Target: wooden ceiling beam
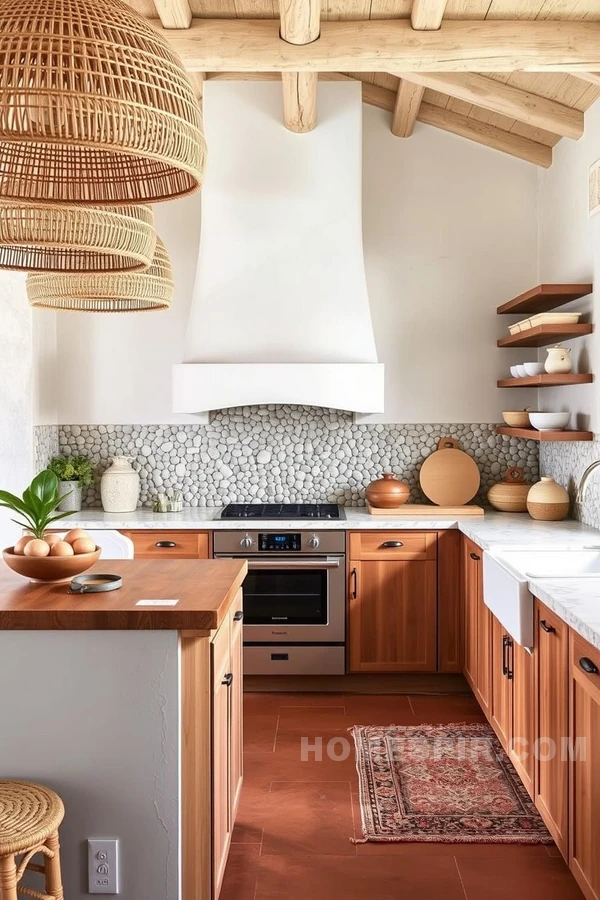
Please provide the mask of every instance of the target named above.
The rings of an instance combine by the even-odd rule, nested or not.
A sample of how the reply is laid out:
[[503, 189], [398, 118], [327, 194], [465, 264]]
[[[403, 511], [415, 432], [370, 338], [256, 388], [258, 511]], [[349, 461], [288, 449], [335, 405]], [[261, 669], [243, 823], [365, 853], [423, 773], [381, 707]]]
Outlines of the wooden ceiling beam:
[[[417, 121], [433, 126], [543, 167], [548, 168], [552, 162], [552, 148], [476, 120], [428, 103], [421, 103], [417, 117]], [[365, 103], [391, 112], [395, 109], [396, 92], [362, 81], [362, 98]]]
[[412, 135], [424, 92], [424, 87], [401, 78], [396, 95], [392, 119], [391, 129], [393, 134], [399, 137], [408, 137]]
[[152, 20], [190, 71], [271, 71], [454, 72], [562, 71], [574, 73], [600, 69], [600, 23], [585, 21], [526, 20], [516, 21], [491, 20], [469, 21], [445, 20], [437, 31], [413, 30], [409, 21], [399, 20], [323, 21], [319, 38], [310, 44], [294, 45], [279, 38], [279, 20], [257, 19], [195, 19], [187, 30], [164, 29], [156, 20]]
[[[305, 133], [315, 129], [316, 123], [318, 73], [304, 71], [282, 72], [284, 120], [286, 128], [297, 133]], [[320, 31], [321, 0], [280, 0], [280, 34], [283, 41], [298, 46], [311, 43], [318, 38]]]
[[600, 72], [586, 72], [578, 71], [574, 74], [580, 79], [590, 84], [595, 85], [600, 87]]
[[192, 12], [188, 0], [154, 0], [154, 4], [158, 16], [164, 28], [171, 29], [186, 29], [190, 27], [192, 20]]
[[413, 29], [420, 30], [436, 30], [440, 28], [447, 3], [447, 0], [413, 0], [413, 4], [411, 12], [411, 24]]
[[517, 120], [524, 123], [556, 134], [578, 140], [584, 133], [584, 113], [557, 102], [478, 74], [470, 73], [461, 74], [447, 73], [410, 73], [406, 75], [399, 73], [392, 73], [424, 88], [429, 88], [436, 91]]

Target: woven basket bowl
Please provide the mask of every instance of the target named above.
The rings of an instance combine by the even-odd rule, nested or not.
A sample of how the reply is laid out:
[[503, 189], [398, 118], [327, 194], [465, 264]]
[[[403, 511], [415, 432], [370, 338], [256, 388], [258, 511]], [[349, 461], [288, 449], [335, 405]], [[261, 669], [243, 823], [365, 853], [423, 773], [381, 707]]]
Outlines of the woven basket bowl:
[[12, 570], [34, 582], [49, 583], [57, 583], [69, 581], [74, 577], [88, 570], [100, 558], [101, 548], [97, 547], [94, 552], [65, 557], [29, 557], [14, 554], [14, 546], [2, 551], [4, 561]]
[[201, 130], [201, 112], [190, 81], [179, 58], [161, 34], [122, 0], [0, 0], [0, 165], [3, 199], [99, 205], [161, 201], [191, 193], [201, 185], [206, 146]]
[[21, 270], [37, 272], [84, 272], [141, 271], [149, 267], [155, 254], [156, 238], [152, 208], [142, 205], [133, 205], [116, 208], [100, 208], [76, 206], [37, 206], [27, 203], [0, 203], [0, 269]]
[[154, 259], [151, 266], [143, 272], [134, 272], [94, 274], [31, 274], [27, 276], [26, 285], [29, 302], [32, 307], [84, 312], [129, 312], [167, 309], [171, 306], [174, 288], [170, 259], [162, 241], [157, 237]]

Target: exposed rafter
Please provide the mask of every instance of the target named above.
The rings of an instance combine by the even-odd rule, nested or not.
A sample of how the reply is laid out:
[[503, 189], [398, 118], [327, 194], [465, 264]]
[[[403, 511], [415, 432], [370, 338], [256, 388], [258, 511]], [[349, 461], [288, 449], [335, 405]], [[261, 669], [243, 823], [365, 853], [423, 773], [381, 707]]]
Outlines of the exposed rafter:
[[450, 72], [569, 71], [574, 72], [600, 69], [600, 24], [595, 22], [537, 20], [509, 21], [444, 21], [438, 31], [413, 31], [410, 22], [402, 20], [322, 21], [320, 37], [311, 43], [297, 46], [282, 40], [279, 35], [279, 21], [270, 19], [236, 20], [194, 19], [188, 30], [168, 30], [153, 20], [191, 71], [275, 71]]
[[577, 71], [577, 77], [589, 83], [600, 87], [600, 72], [589, 72]]
[[580, 111], [556, 102], [487, 77], [472, 73], [459, 74], [449, 73], [412, 73], [405, 75], [398, 73], [399, 77], [450, 96], [518, 120], [534, 127], [546, 130], [561, 136], [578, 139], [584, 134], [584, 116]]
[[[311, 131], [316, 125], [316, 116], [318, 73], [302, 71], [282, 72], [284, 123], [289, 130], [299, 133]], [[320, 0], [280, 0], [280, 32], [282, 40], [295, 45], [307, 44], [317, 39], [320, 32]]]
[[154, 0], [155, 7], [163, 27], [170, 29], [186, 29], [190, 27], [192, 20], [192, 12], [188, 0]]
[[408, 137], [412, 135], [424, 92], [424, 87], [401, 79], [398, 88], [393, 113], [391, 129], [393, 134], [399, 137]]
[[447, 0], [413, 0], [413, 4], [411, 12], [411, 24], [413, 29], [420, 30], [437, 30], [441, 25], [445, 9], [447, 4]]

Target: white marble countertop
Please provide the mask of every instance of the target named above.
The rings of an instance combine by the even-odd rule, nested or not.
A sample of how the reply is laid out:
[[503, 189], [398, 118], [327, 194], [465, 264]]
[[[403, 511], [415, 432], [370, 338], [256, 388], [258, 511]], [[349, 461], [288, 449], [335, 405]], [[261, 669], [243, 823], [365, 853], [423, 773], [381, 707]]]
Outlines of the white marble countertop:
[[[391, 530], [433, 530], [458, 529], [484, 550], [505, 546], [524, 548], [537, 546], [573, 549], [593, 545], [600, 546], [600, 531], [585, 526], [575, 521], [549, 522], [535, 521], [525, 514], [488, 512], [482, 517], [440, 517], [372, 516], [363, 508], [346, 508], [345, 520], [259, 520], [224, 520], [220, 519], [220, 508], [190, 508], [178, 513], [158, 514], [144, 508], [128, 514], [109, 514], [92, 508], [75, 514], [65, 521], [65, 525], [90, 529], [125, 529], [254, 530], [258, 527], [262, 530], [359, 530], [368, 529]], [[600, 577], [541, 579], [529, 582], [530, 590], [589, 642], [600, 649]]]

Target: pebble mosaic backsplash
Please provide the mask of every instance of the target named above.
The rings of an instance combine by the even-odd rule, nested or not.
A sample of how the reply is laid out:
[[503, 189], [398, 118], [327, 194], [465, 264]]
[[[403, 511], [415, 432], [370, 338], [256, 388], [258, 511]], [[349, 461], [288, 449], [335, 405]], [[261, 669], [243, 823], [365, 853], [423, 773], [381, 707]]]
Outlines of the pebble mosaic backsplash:
[[595, 440], [587, 442], [550, 442], [541, 444], [540, 457], [541, 475], [552, 477], [568, 489], [571, 500], [571, 517], [580, 520], [586, 525], [600, 529], [600, 469], [593, 472], [587, 484], [584, 502], [580, 509], [575, 506], [575, 497], [582, 474], [590, 463], [600, 459], [600, 436], [595, 434]]
[[[308, 407], [266, 406], [237, 408], [215, 412], [210, 425], [59, 425], [59, 449], [62, 454], [85, 455], [92, 459], [100, 476], [114, 455], [131, 455], [141, 478], [141, 505], [149, 507], [157, 493], [172, 489], [183, 491], [185, 505], [195, 507], [218, 507], [230, 502], [335, 502], [348, 506], [364, 506], [364, 488], [384, 472], [393, 472], [410, 486], [413, 501], [423, 501], [418, 485], [418, 473], [423, 459], [436, 449], [440, 437], [453, 435], [476, 460], [482, 473], [481, 501], [493, 483], [500, 481], [508, 466], [521, 465], [529, 481], [538, 478], [538, 445], [534, 442], [493, 435], [493, 424], [385, 425], [355, 425], [352, 416], [335, 410]], [[100, 507], [99, 478], [83, 498], [87, 507]], [[38, 436], [40, 468], [51, 442], [45, 433]]]
[[51, 458], [59, 454], [59, 435], [58, 426], [54, 425], [42, 425], [35, 428], [34, 442], [35, 468], [36, 473], [47, 467]]

